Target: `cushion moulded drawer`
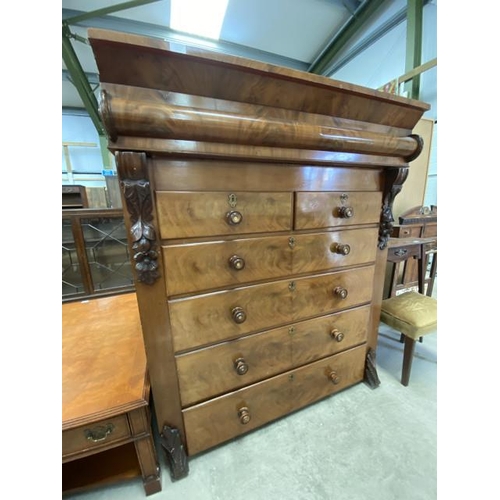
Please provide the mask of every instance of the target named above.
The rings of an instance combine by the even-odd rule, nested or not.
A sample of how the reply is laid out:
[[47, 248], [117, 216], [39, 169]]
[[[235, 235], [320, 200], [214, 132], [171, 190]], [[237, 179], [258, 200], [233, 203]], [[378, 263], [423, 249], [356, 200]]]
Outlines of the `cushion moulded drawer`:
[[292, 194], [275, 192], [253, 192], [235, 193], [213, 192], [180, 192], [158, 191], [156, 197], [159, 230], [161, 239], [169, 239], [266, 232], [291, 230], [292, 214]]

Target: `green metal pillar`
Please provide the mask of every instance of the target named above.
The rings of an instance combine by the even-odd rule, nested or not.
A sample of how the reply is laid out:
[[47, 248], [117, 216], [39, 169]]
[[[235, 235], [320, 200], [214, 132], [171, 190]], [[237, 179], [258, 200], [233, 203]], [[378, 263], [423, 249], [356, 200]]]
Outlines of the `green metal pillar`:
[[[422, 37], [423, 15], [423, 0], [408, 0], [407, 17], [406, 59], [405, 64], [405, 71], [406, 73], [421, 65], [422, 53]], [[420, 73], [405, 84], [405, 89], [408, 93], [408, 97], [415, 99], [419, 99], [420, 89]]]
[[321, 54], [311, 65], [307, 71], [317, 74], [324, 75], [328, 72], [329, 67], [335, 57], [374, 14], [386, 0], [369, 0], [362, 5], [353, 15], [349, 21], [336, 37], [331, 41]]

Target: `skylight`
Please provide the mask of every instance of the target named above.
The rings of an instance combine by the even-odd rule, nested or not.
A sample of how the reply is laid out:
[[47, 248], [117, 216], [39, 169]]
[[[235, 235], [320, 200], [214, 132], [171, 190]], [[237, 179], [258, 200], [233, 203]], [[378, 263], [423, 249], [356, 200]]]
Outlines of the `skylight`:
[[219, 39], [222, 26], [228, 3], [228, 0], [171, 0], [171, 6], [170, 25], [172, 29], [196, 35], [214, 39]]

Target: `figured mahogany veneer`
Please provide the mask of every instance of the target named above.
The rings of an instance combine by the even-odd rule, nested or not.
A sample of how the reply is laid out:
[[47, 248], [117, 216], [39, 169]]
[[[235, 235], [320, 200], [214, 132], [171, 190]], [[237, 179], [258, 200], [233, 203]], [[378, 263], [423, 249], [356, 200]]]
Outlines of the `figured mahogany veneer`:
[[419, 102], [306, 73], [188, 47], [171, 46], [166, 41], [89, 28], [89, 38], [98, 65], [102, 89], [100, 110], [109, 138], [109, 149], [114, 153], [122, 189], [145, 346], [162, 442], [176, 480], [188, 474], [187, 457], [222, 443], [365, 379], [372, 388], [378, 385], [375, 356], [388, 239], [393, 226], [392, 203], [407, 176], [409, 162], [421, 152], [422, 141], [411, 131], [428, 106]]

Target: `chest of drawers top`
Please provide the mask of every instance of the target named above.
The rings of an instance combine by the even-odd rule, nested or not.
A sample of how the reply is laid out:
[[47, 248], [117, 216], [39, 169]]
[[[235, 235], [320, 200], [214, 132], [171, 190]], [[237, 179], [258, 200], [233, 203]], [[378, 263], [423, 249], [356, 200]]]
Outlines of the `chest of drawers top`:
[[164, 435], [179, 436], [174, 455], [198, 453], [363, 380], [370, 350], [376, 347], [377, 306], [382, 290], [383, 250], [392, 225], [390, 204], [406, 178], [409, 162], [420, 153], [422, 143], [411, 131], [428, 106], [419, 102], [297, 71], [187, 47], [175, 47], [164, 41], [91, 28], [89, 37], [99, 69], [102, 90], [100, 110], [109, 140], [109, 148], [115, 155], [124, 203], [149, 370], [158, 421]]

